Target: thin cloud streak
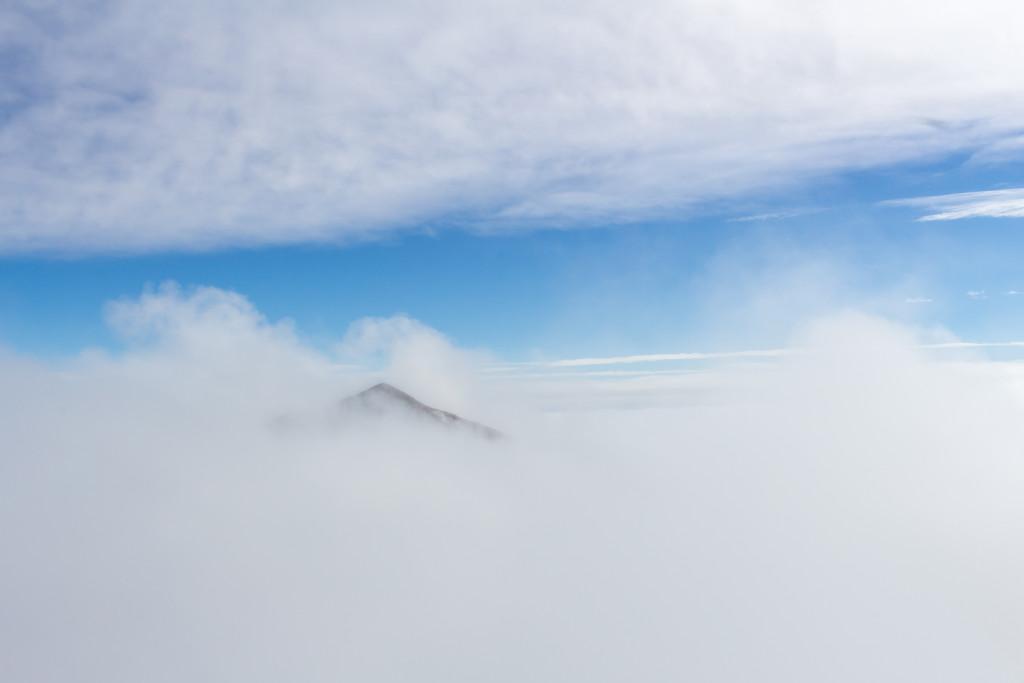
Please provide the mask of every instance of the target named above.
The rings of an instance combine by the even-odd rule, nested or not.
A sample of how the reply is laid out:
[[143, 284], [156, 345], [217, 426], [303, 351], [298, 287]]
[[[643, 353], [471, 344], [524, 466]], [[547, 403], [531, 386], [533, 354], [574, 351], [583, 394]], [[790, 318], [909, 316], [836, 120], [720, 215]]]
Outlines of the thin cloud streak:
[[1024, 188], [1008, 189], [962, 193], [886, 201], [881, 205], [920, 207], [938, 212], [918, 218], [917, 221], [944, 221], [983, 217], [1002, 218], [1015, 218], [1024, 217]]
[[822, 208], [802, 208], [785, 211], [759, 214], [730, 219], [733, 222], [750, 222], [792, 218], [821, 212], [826, 210]]
[[517, 372], [515, 368], [505, 366], [496, 368], [485, 368], [483, 372], [494, 376], [487, 378], [500, 381], [505, 379], [570, 378], [607, 377], [619, 378], [628, 377], [639, 377], [662, 376], [674, 377], [692, 375], [693, 371], [667, 370], [618, 370], [575, 372], [541, 372], [535, 373], [525, 372]]
[[650, 354], [614, 357], [566, 359], [546, 362], [524, 363], [524, 365], [537, 365], [547, 367], [566, 367], [608, 365], [669, 361], [686, 360], [705, 360], [735, 358], [757, 358], [761, 357], [770, 358], [784, 356], [795, 352], [790, 349], [772, 349], [729, 352], [712, 352], [706, 353], [694, 352], [688, 353]]
[[950, 342], [924, 345], [920, 348], [931, 349], [962, 348], [984, 348], [989, 347], [993, 348], [1006, 347], [1024, 347], [1024, 342], [1020, 341], [1011, 341], [1009, 342]]
[[[643, 354], [627, 356], [566, 359], [551, 361], [539, 361], [511, 363], [485, 368], [485, 372], [516, 372], [523, 369], [534, 368], [564, 368], [680, 361], [719, 360], [750, 358], [776, 359], [811, 353], [814, 349], [795, 347], [789, 348], [727, 352], [691, 352], [660, 354]], [[973, 342], [959, 341], [916, 345], [914, 348], [926, 350], [933, 349], [1024, 347], [1023, 341], [998, 342]], [[673, 374], [677, 371], [667, 370], [663, 371], [614, 371], [590, 373], [566, 373], [566, 376], [629, 374]], [[558, 373], [545, 373], [537, 376], [552, 377]], [[914, 303], [932, 300], [913, 300]], [[850, 349], [851, 353], [856, 353], [856, 349]]]

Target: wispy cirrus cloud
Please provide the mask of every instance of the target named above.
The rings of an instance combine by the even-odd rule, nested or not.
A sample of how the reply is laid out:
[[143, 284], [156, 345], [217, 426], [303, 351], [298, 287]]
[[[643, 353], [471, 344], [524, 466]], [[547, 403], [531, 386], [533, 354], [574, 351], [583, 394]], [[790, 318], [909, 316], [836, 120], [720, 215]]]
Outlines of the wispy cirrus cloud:
[[628, 364], [688, 360], [714, 360], [734, 358], [772, 358], [790, 354], [793, 350], [787, 349], [769, 349], [767, 350], [749, 350], [730, 352], [691, 352], [656, 354], [646, 354], [626, 356], [566, 359], [536, 363], [538, 365], [554, 368]]
[[962, 193], [887, 201], [882, 205], [919, 207], [933, 212], [916, 220], [922, 221], [940, 221], [984, 217], [1004, 218], [1008, 217], [1017, 218], [1024, 217], [1024, 188], [995, 190]]
[[1015, 59], [1024, 8], [1006, 0], [984, 0], [935, 12], [917, 0], [849, 2], [642, 0], [638, 4], [524, 1], [331, 3], [211, 3], [188, 0], [151, 7], [111, 0], [86, 11], [73, 3], [53, 3], [44, 12], [31, 0], [13, 0], [0, 9], [0, 33], [5, 45], [0, 80], [0, 251], [138, 251], [366, 239], [394, 230], [456, 224], [484, 232], [684, 214], [707, 202], [842, 171], [962, 149], [985, 149], [1019, 134], [1024, 108], [1024, 79]]
[[[484, 371], [494, 377], [513, 376], [518, 378], [599, 377], [678, 376], [686, 373], [678, 365], [671, 369], [645, 370], [622, 369], [612, 370], [574, 370], [580, 368], [608, 366], [624, 366], [692, 361], [724, 361], [750, 359], [779, 360], [808, 354], [814, 350], [800, 345], [786, 348], [724, 352], [689, 352], [565, 359], [542, 361], [508, 363], [486, 367]], [[988, 342], [955, 341], [920, 344], [916, 344], [912, 347], [922, 351], [935, 350], [1001, 348], [1024, 347], [1024, 341]], [[931, 303], [931, 299], [907, 299], [907, 303]], [[967, 292], [975, 298], [984, 298], [984, 292]]]
[[803, 207], [789, 210], [752, 215], [731, 219], [734, 222], [749, 222], [773, 220], [792, 218], [824, 211], [824, 209], [815, 207]]

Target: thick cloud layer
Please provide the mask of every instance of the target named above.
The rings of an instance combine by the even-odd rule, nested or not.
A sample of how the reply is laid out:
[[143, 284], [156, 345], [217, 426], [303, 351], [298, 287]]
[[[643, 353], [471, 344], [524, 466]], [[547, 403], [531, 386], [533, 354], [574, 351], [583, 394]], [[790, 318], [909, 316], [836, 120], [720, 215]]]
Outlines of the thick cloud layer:
[[14, 0], [0, 9], [0, 217], [0, 251], [149, 250], [365, 238], [396, 228], [452, 223], [487, 230], [641, 219], [809, 176], [969, 149], [984, 163], [1019, 159], [1022, 80], [1017, 54], [1023, 16], [1019, 3], [997, 0], [936, 6], [916, 0], [802, 2], [797, 0], [566, 2], [207, 2], [143, 3], [127, 0], [69, 3]]
[[[529, 390], [492, 381], [477, 397], [516, 393], [520, 405], [502, 425], [513, 437], [494, 443], [395, 421], [339, 430], [315, 419], [284, 430], [275, 416], [328, 413], [332, 402], [372, 380], [306, 350], [286, 326], [269, 324], [241, 297], [216, 290], [167, 288], [111, 307], [110, 319], [148, 340], [121, 357], [89, 355], [57, 369], [12, 356], [0, 359], [0, 543], [0, 656], [7, 679], [22, 681], [480, 681], [1019, 681], [1022, 675], [1024, 532], [1021, 374], [971, 357], [940, 361], [924, 356], [912, 331], [852, 313], [818, 321], [794, 342], [804, 351], [769, 363], [720, 368], [706, 374], [701, 402], [673, 400], [663, 385], [643, 409], [623, 409], [617, 399], [644, 392], [643, 381], [586, 384], [605, 401], [559, 403], [549, 384], [531, 385], [551, 399], [547, 413], [522, 407]], [[370, 348], [375, 329], [393, 344], [460, 354], [436, 332], [403, 319], [365, 322], [354, 328], [345, 348]], [[390, 378], [399, 383], [404, 360], [390, 359]]]

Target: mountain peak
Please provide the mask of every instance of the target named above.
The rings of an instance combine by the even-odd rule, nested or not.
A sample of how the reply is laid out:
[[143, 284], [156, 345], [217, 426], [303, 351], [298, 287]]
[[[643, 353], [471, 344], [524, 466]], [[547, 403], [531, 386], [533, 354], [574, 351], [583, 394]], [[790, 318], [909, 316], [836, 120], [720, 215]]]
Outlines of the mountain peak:
[[342, 400], [341, 407], [345, 412], [368, 414], [376, 417], [395, 416], [403, 416], [419, 418], [437, 424], [442, 424], [450, 428], [470, 431], [490, 439], [498, 438], [504, 435], [499, 431], [481, 424], [465, 419], [453, 413], [435, 408], [421, 402], [409, 394], [386, 382], [380, 382], [361, 392]]
[[386, 382], [380, 382], [361, 392], [355, 396], [370, 396], [381, 395], [390, 396], [403, 401], [424, 405], [409, 394]]

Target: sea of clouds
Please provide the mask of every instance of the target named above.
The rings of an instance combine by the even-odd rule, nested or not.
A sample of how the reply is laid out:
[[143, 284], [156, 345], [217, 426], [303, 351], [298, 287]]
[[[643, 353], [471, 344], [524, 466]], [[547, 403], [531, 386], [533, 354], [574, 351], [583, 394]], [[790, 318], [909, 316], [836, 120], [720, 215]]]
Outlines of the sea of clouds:
[[[129, 340], [123, 353], [89, 352], [67, 362], [44, 364], [9, 352], [0, 359], [0, 657], [5, 679], [15, 681], [570, 681], [1019, 681], [1024, 673], [1024, 543], [1023, 376], [1017, 368], [974, 357], [931, 357], [914, 330], [853, 312], [822, 318], [795, 332], [792, 355], [671, 376], [620, 378], [481, 379], [488, 357], [457, 348], [438, 331], [406, 318], [360, 321], [331, 357], [308, 348], [288, 323], [269, 323], [241, 295], [214, 289], [165, 287], [109, 305], [107, 319]], [[328, 415], [336, 400], [385, 378], [425, 401], [501, 428], [509, 437], [493, 442], [399, 420], [339, 430], [316, 418], [281, 429], [280, 416]]]

